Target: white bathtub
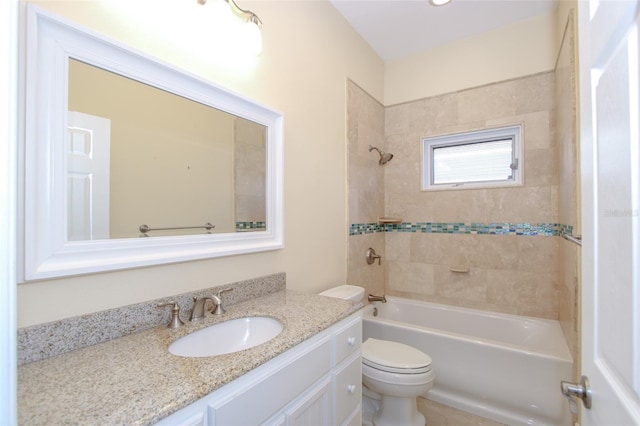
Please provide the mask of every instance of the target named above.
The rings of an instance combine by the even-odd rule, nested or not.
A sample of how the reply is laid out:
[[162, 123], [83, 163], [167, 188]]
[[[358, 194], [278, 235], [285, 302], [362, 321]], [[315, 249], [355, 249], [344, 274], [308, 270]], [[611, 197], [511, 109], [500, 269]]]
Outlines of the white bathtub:
[[[568, 404], [560, 391], [560, 380], [572, 380], [572, 358], [558, 322], [549, 320], [454, 307], [387, 296], [388, 303], [375, 303], [366, 307], [363, 326], [363, 338], [375, 338], [395, 341], [411, 345], [425, 352], [432, 358], [435, 377], [434, 387], [427, 395], [428, 399], [510, 425], [571, 425], [571, 419]], [[373, 316], [373, 307], [377, 308], [377, 317]]]

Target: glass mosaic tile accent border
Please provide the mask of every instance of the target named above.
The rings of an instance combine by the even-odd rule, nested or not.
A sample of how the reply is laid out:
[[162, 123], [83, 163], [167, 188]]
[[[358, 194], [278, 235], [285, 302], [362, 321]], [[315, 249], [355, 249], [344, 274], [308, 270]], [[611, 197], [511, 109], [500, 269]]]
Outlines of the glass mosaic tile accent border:
[[250, 230], [266, 230], [266, 223], [264, 222], [236, 222], [235, 224], [235, 228], [236, 232], [240, 232]]
[[452, 234], [491, 235], [511, 235], [534, 236], [560, 236], [564, 234], [572, 234], [574, 226], [554, 223], [541, 223], [537, 224], [527, 223], [470, 223], [448, 222], [404, 222], [397, 224], [381, 224], [377, 223], [357, 224], [351, 224], [349, 231], [350, 236], [367, 234], [381, 232], [396, 232]]

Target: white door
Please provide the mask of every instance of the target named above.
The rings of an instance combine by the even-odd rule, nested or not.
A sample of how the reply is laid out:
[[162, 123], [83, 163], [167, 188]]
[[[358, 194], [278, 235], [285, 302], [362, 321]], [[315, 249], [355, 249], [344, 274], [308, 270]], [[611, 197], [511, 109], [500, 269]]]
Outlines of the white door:
[[67, 171], [68, 179], [68, 241], [74, 241], [105, 239], [109, 239], [110, 137], [110, 119], [69, 111], [68, 117]]
[[638, 58], [638, 15], [640, 2], [635, 0], [578, 0], [581, 116], [580, 123], [582, 222], [583, 243], [582, 258], [582, 373], [589, 378], [592, 394], [592, 408], [582, 410], [582, 424], [587, 425], [640, 425], [640, 299], [639, 266], [640, 261], [639, 200], [640, 196], [639, 145], [640, 120]]

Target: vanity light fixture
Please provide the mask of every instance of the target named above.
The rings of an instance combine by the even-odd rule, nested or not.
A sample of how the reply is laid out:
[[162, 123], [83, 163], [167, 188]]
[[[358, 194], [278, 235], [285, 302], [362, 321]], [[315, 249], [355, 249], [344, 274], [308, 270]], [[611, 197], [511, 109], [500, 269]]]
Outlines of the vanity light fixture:
[[[261, 53], [262, 49], [262, 39], [260, 29], [262, 26], [262, 22], [258, 16], [254, 12], [242, 9], [236, 4], [234, 0], [213, 0], [211, 1], [225, 2], [236, 17], [243, 19], [245, 23], [243, 28], [240, 33], [243, 40], [239, 42], [249, 51], [257, 55]], [[203, 5], [207, 4], [207, 0], [197, 0], [198, 4]]]
[[431, 5], [436, 6], [442, 6], [447, 4], [452, 0], [428, 0]]

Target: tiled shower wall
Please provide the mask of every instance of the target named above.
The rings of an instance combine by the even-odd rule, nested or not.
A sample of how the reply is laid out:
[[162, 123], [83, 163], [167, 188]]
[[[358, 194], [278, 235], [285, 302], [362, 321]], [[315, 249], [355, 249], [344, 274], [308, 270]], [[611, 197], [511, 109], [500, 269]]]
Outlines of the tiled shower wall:
[[[348, 176], [350, 225], [348, 283], [364, 286], [369, 293], [382, 293], [441, 303], [559, 320], [576, 360], [579, 346], [579, 280], [580, 248], [556, 235], [562, 230], [579, 234], [579, 177], [576, 129], [575, 45], [573, 17], [570, 13], [556, 69], [553, 71], [384, 108], [354, 83], [348, 81]], [[524, 187], [425, 192], [420, 190], [420, 139], [424, 137], [519, 123], [523, 124], [525, 183]], [[369, 144], [394, 154], [392, 161], [383, 166], [378, 166], [378, 154], [368, 151]], [[403, 224], [393, 229], [378, 225], [378, 217], [402, 217]], [[382, 257], [382, 264], [366, 265], [365, 250], [372, 246]], [[470, 270], [466, 273], [451, 272], [457, 268]]]
[[[385, 211], [388, 216], [399, 216], [406, 222], [549, 224], [558, 224], [557, 203], [558, 191], [557, 155], [552, 133], [554, 110], [554, 73], [545, 73], [389, 107], [385, 110], [385, 147], [396, 156], [385, 169]], [[558, 254], [560, 239], [552, 236], [530, 235], [452, 234], [410, 233], [389, 232], [385, 234], [386, 274], [386, 293], [452, 305], [547, 318], [558, 319]], [[524, 186], [507, 188], [420, 191], [421, 156], [420, 141], [422, 137], [482, 129], [513, 124], [523, 124]], [[469, 272], [452, 272], [451, 269], [463, 269]]]
[[[559, 178], [559, 190], [558, 213], [560, 222], [574, 225], [574, 234], [580, 234], [578, 169], [579, 161], [577, 140], [576, 95], [576, 75], [574, 14], [570, 13], [568, 19], [555, 73], [556, 85], [556, 135], [558, 152]], [[559, 281], [559, 304], [563, 307], [559, 311], [559, 320], [575, 359], [579, 359], [578, 353], [580, 345], [579, 338], [579, 296], [580, 247], [568, 241], [562, 239], [559, 249], [560, 270]], [[580, 371], [580, 363], [574, 362], [575, 371]]]
[[[369, 145], [384, 149], [384, 131], [385, 111], [383, 106], [352, 82], [348, 81], [347, 86], [348, 94], [347, 98], [348, 158], [348, 202], [350, 223], [377, 223], [379, 217], [384, 215], [384, 193], [385, 181], [384, 168], [378, 165], [379, 156], [376, 151], [369, 152]], [[348, 271], [347, 282], [365, 287], [366, 293], [382, 294], [385, 290], [385, 262], [367, 265], [365, 255], [368, 248], [373, 248], [381, 255], [385, 250], [385, 234], [380, 232], [372, 232], [348, 238]]]

